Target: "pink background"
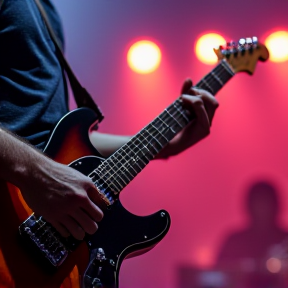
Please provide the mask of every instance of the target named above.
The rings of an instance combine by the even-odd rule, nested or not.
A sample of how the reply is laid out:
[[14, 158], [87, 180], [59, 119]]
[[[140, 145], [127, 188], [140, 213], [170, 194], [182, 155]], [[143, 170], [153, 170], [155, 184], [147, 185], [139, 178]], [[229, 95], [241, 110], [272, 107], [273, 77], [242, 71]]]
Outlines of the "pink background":
[[[120, 274], [121, 288], [177, 288], [177, 267], [184, 264], [205, 267], [212, 265], [222, 241], [229, 231], [244, 227], [247, 222], [243, 201], [247, 185], [258, 179], [270, 179], [277, 185], [280, 194], [282, 207], [280, 221], [282, 226], [288, 230], [288, 131], [288, 62], [281, 63], [258, 63], [254, 75], [238, 73], [217, 95], [220, 105], [214, 120], [211, 135], [191, 149], [176, 157], [165, 161], [153, 161], [122, 193], [121, 198], [124, 205], [130, 212], [140, 215], [147, 215], [161, 209], [169, 210], [172, 220], [171, 229], [166, 237], [148, 254], [124, 261]], [[257, 36], [262, 43], [268, 34], [276, 30], [288, 30], [288, 0], [241, 1], [215, 0], [192, 1], [184, 0], [70, 0], [54, 2], [62, 16], [65, 30], [67, 56], [81, 81], [104, 111], [106, 118], [99, 130], [105, 132], [130, 135], [139, 131], [179, 95], [181, 84], [185, 78], [191, 77], [195, 83], [213, 68], [198, 61], [193, 50], [197, 37], [206, 32], [218, 32], [228, 40]], [[129, 69], [126, 62], [127, 49], [133, 41], [142, 38], [154, 40], [162, 50], [162, 63], [157, 71], [148, 75], [136, 74]]]

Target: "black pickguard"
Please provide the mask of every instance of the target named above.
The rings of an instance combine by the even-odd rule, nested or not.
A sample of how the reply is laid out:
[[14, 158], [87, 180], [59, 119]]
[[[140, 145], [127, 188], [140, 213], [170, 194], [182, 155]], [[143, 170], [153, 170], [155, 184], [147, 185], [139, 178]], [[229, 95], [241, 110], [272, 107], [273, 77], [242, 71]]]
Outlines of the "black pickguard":
[[[154, 214], [147, 216], [138, 216], [131, 213], [124, 208], [119, 199], [105, 211], [103, 220], [98, 225], [98, 231], [92, 236], [87, 236], [86, 241], [90, 251], [90, 262], [83, 277], [82, 284], [82, 288], [92, 288], [97, 287], [110, 288], [114, 288], [118, 287], [118, 277], [121, 263], [126, 258], [142, 254], [151, 249], [165, 236], [169, 229], [170, 225], [170, 216], [166, 211], [161, 210]], [[86, 175], [87, 175], [97, 167], [103, 161], [100, 157], [88, 156], [79, 159], [68, 165]]]

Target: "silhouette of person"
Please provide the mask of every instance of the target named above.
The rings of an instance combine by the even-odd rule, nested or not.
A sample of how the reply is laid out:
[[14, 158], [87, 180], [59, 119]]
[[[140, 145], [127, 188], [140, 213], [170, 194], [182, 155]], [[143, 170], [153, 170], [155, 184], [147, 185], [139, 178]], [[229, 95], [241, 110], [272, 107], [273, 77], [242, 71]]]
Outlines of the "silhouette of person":
[[[254, 183], [249, 187], [246, 200], [246, 207], [249, 217], [250, 222], [246, 229], [232, 233], [224, 242], [219, 252], [216, 266], [220, 269], [232, 271], [238, 271], [238, 281], [239, 287], [252, 288], [269, 288], [288, 287], [283, 282], [283, 276], [280, 277], [281, 269], [285, 263], [286, 252], [288, 246], [286, 242], [288, 233], [279, 226], [278, 217], [280, 210], [280, 203], [277, 190], [273, 183], [265, 180], [261, 180]], [[239, 285], [241, 281], [243, 286]]]

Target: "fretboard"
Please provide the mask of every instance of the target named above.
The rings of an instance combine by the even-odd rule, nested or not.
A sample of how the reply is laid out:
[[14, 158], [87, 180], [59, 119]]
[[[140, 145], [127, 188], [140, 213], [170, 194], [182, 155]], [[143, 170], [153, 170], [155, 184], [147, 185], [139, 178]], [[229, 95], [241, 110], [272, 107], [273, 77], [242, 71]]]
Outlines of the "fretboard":
[[[134, 178], [137, 174], [141, 172], [144, 168], [168, 143], [178, 133], [194, 118], [190, 113], [183, 108], [179, 97], [157, 117], [145, 127], [129, 141], [119, 149], [92, 172], [90, 176], [97, 186], [103, 191], [111, 191], [114, 195], [118, 195], [122, 189], [128, 185]], [[234, 74], [230, 67], [224, 59], [195, 86], [207, 90], [215, 95]]]

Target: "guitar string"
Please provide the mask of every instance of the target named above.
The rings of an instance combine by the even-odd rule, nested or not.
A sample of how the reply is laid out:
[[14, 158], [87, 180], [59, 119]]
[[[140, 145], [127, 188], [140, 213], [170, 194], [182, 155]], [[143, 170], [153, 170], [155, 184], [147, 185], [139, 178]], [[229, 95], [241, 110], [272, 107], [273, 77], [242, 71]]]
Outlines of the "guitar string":
[[[133, 165], [131, 165], [131, 163], [128, 162], [131, 162], [131, 160], [127, 160], [127, 162], [126, 163], [122, 163], [122, 166], [120, 168], [119, 167], [115, 170], [115, 167], [113, 167], [113, 164], [115, 164], [115, 163], [113, 163], [113, 160], [111, 164], [112, 164], [112, 166], [109, 167], [109, 163], [107, 163], [110, 170], [114, 172], [114, 174], [110, 174], [108, 179], [105, 180], [105, 182], [103, 184], [99, 185], [99, 188], [103, 187], [103, 185], [106, 185], [110, 186], [111, 184], [115, 184], [111, 182], [109, 182], [110, 178], [113, 178], [115, 174], [119, 174], [119, 171], [124, 167], [129, 172], [129, 174], [134, 177], [134, 175], [133, 174], [131, 174], [131, 170], [129, 170], [129, 168], [132, 168], [135, 171]], [[222, 69], [222, 71], [225, 71], [230, 73], [230, 76], [233, 76], [234, 74], [233, 72], [229, 70], [228, 72], [226, 67], [223, 67], [223, 65], [221, 60], [221, 63], [217, 67], [213, 69], [213, 71], [212, 72], [215, 72], [219, 68]], [[210, 74], [207, 75], [206, 76], [205, 78], [207, 82], [211, 84], [212, 81], [210, 80], [213, 79], [215, 83], [215, 77], [214, 76], [209, 77]], [[146, 163], [144, 162], [144, 165], [147, 165], [149, 162], [151, 160], [145, 155], [145, 152], [143, 152], [143, 149], [140, 149], [137, 153], [139, 153], [142, 152], [142, 155], [144, 153], [144, 155], [143, 156], [147, 158], [148, 161], [148, 163]], [[205, 82], [202, 81], [202, 84], [200, 80], [199, 84], [196, 86], [200, 88], [203, 87], [205, 85]], [[109, 174], [109, 170], [102, 169], [105, 170], [106, 174], [102, 175], [102, 178], [103, 178], [107, 176], [107, 174]], [[113, 182], [116, 180], [118, 183], [120, 187], [120, 189], [123, 189], [122, 185], [116, 179], [113, 179]], [[122, 172], [121, 175], [123, 175], [127, 177], [129, 183], [132, 180], [124, 174]], [[127, 184], [120, 175], [118, 175], [126, 186]], [[178, 113], [171, 116], [177, 119]], [[152, 141], [155, 134], [153, 135], [153, 134], [149, 133], [149, 130], [148, 133], [150, 134], [148, 136], [152, 136]], [[142, 167], [138, 165], [141, 170], [135, 176], [140, 173], [143, 168]], [[144, 144], [144, 146], [145, 146], [150, 144], [150, 141], [148, 141], [148, 143]], [[151, 153], [151, 151], [147, 147], [143, 147], [144, 149], [147, 149]], [[219, 76], [221, 77], [221, 74], [223, 74], [223, 72], [218, 73]], [[98, 173], [101, 174], [102, 171], [99, 169]], [[123, 166], [128, 164], [128, 169], [126, 167]], [[132, 153], [134, 153], [135, 154], [136, 152], [132, 150]], [[139, 164], [137, 162], [135, 163], [134, 161], [133, 164]], [[118, 190], [118, 189], [116, 185], [113, 185]], [[144, 138], [144, 140], [147, 140], [148, 138]], [[228, 81], [232, 77], [229, 77]], [[152, 143], [152, 146], [156, 150]], [[153, 158], [152, 159], [156, 156], [152, 154], [153, 155]], [[220, 84], [219, 81], [216, 81]], [[142, 160], [143, 163], [143, 160], [140, 158], [139, 159]], [[160, 131], [156, 131], [156, 133]], [[136, 146], [136, 148], [140, 148]], [[168, 117], [165, 118], [168, 119]], [[172, 120], [175, 120], [175, 119], [172, 119]], [[122, 151], [122, 152], [125, 152], [125, 151]], [[112, 159], [110, 159], [110, 162]], [[137, 134], [136, 136], [139, 135]], [[174, 121], [172, 121], [173, 123]], [[144, 129], [144, 131], [146, 130]], [[129, 152], [131, 152], [130, 150]], [[118, 161], [118, 163], [120, 162]], [[222, 85], [219, 85], [222, 86]], [[173, 116], [176, 116], [176, 117]], [[139, 134], [141, 133], [142, 131]]]
[[[147, 158], [143, 149], [144, 149], [148, 150], [150, 154], [152, 152], [146, 147], [150, 145], [151, 145], [156, 152], [157, 148], [151, 142], [151, 141], [155, 141], [159, 143], [160, 143], [160, 151], [166, 144], [164, 145], [157, 140], [158, 139], [153, 137], [158, 134], [162, 135], [161, 131], [157, 130], [157, 127], [154, 127], [153, 122], [159, 120], [168, 126], [168, 129], [170, 126], [172, 122], [172, 128], [174, 124], [175, 126], [175, 119], [176, 117], [176, 122], [180, 121], [181, 121], [180, 117], [177, 121], [177, 117], [185, 115], [185, 111], [181, 105], [178, 110], [177, 105], [179, 99], [178, 99], [162, 112], [160, 116], [159, 116], [155, 119], [149, 124], [147, 126], [151, 124], [155, 130], [153, 133], [149, 132], [149, 127], [148, 130], [148, 136], [144, 138], [143, 142], [140, 144], [143, 144], [145, 148], [142, 148], [134, 144], [138, 150], [137, 152], [133, 151], [130, 147], [130, 153], [135, 154], [135, 158], [136, 157], [138, 153], [142, 152], [142, 156], [146, 157], [148, 161], [148, 163], [143, 162], [142, 158], [141, 157], [137, 158], [142, 161], [145, 166], [141, 167], [137, 161], [132, 163], [137, 165], [140, 169], [138, 173], [130, 162], [131, 162], [130, 156], [126, 162], [127, 163], [121, 163], [122, 165], [121, 167], [117, 169], [113, 168], [113, 164], [114, 166], [115, 164], [112, 159], [112, 166], [109, 167], [109, 163], [105, 161], [108, 166], [112, 172], [114, 172], [109, 178], [105, 180], [106, 185], [111, 189], [111, 183], [118, 191], [119, 189], [116, 185], [115, 182], [116, 180], [120, 187], [120, 192], [125, 186], [121, 185], [115, 178], [116, 173], [120, 177], [119, 172], [123, 166], [132, 177], [132, 179], [127, 178], [129, 183], [137, 174], [141, 172], [144, 167], [160, 152], [157, 152], [157, 154], [152, 153], [152, 159]], [[220, 88], [218, 89], [221, 89], [225, 83], [220, 82], [218, 78], [218, 76], [221, 80], [221, 76], [225, 75], [230, 77], [227, 79], [223, 79], [223, 76], [222, 78], [223, 82], [227, 81], [234, 75], [233, 71], [231, 71], [229, 65], [227, 70], [227, 68], [224, 61], [221, 61], [211, 72], [202, 78], [196, 86], [198, 88], [209, 88], [210, 92], [215, 94], [216, 93], [212, 90], [210, 85], [214, 83], [215, 85], [215, 79], [217, 82], [219, 86], [220, 83]], [[173, 107], [176, 108], [175, 112], [180, 112], [180, 114], [178, 113], [174, 113], [169, 117], [164, 117], [162, 120], [160, 117], [166, 110], [167, 109], [171, 108], [171, 106], [175, 106]], [[40, 227], [36, 230], [38, 233], [39, 229], [45, 230], [43, 235], [42, 233], [42, 237], [47, 231], [45, 229], [45, 223], [42, 225], [37, 227]], [[111, 173], [107, 170], [103, 169], [105, 174], [104, 174], [100, 177], [104, 178]], [[136, 135], [143, 136], [141, 132], [146, 131], [145, 128], [144, 128]], [[131, 174], [132, 173], [128, 170], [132, 168], [136, 173], [136, 175]], [[54, 232], [50, 230], [50, 235], [51, 233], [53, 237], [54, 235], [55, 237], [56, 231]], [[188, 123], [184, 123], [184, 127], [183, 128], [180, 124], [181, 130], [191, 121], [186, 122]], [[126, 151], [122, 151], [127, 154], [125, 156], [121, 155], [123, 160], [125, 158], [124, 157], [128, 155]], [[126, 186], [128, 184], [121, 178], [123, 183], [124, 182]], [[99, 188], [103, 187], [104, 184], [100, 184]], [[99, 169], [99, 174], [101, 174], [101, 169]], [[128, 168], [124, 167], [126, 165], [128, 165]], [[169, 122], [166, 122], [168, 118]], [[147, 143], [144, 142], [146, 139]], [[165, 130], [167, 127], [163, 129]], [[150, 139], [148, 138], [150, 135]], [[129, 147], [127, 147], [128, 149], [129, 151]], [[112, 181], [110, 180], [112, 177]], [[96, 182], [93, 183], [96, 184]], [[219, 71], [216, 70], [221, 70]], [[226, 74], [228, 73], [229, 75]], [[121, 175], [123, 174], [122, 172]]]
[[[115, 176], [113, 181], [117, 182], [120, 189], [123, 189], [123, 184], [119, 183], [122, 182], [126, 185], [127, 185], [126, 181], [130, 182], [132, 180], [127, 175], [123, 173], [119, 174], [119, 171], [124, 168], [133, 178], [134, 176], [132, 170], [136, 171], [136, 175], [145, 167], [141, 167], [138, 162], [137, 162], [133, 164], [137, 164], [138, 168], [140, 168], [140, 171], [135, 170], [134, 165], [131, 165], [131, 159], [129, 159], [125, 162], [123, 163], [122, 161], [122, 166], [118, 167], [115, 171], [115, 163], [113, 163], [113, 157], [108, 161], [105, 161], [104, 165], [102, 166], [105, 174], [103, 174], [103, 178], [107, 178], [107, 174], [111, 176], [103, 182], [105, 183], [99, 186], [100, 189], [104, 185], [111, 185], [111, 182], [109, 182], [109, 179], [114, 177], [113, 176], [118, 173], [119, 179], [115, 179]], [[231, 76], [229, 78], [234, 74], [231, 70], [226, 67], [227, 63], [223, 61], [221, 61], [212, 71], [212, 72], [204, 77], [202, 81], [200, 81], [198, 85], [195, 85], [199, 88], [203, 88], [201, 87], [206, 86], [210, 92], [214, 93], [213, 89], [209, 89], [211, 82], [218, 83], [218, 87], [220, 83], [220, 86], [218, 90], [222, 88], [223, 84], [219, 82], [217, 77], [215, 77], [215, 73], [217, 75], [224, 80], [228, 80], [220, 76], [225, 72], [226, 76]], [[150, 153], [152, 152], [144, 146], [151, 144], [149, 140], [147, 143], [142, 143], [144, 147], [144, 149], [148, 150], [149, 154]], [[143, 155], [147, 158], [148, 162], [148, 163], [146, 163], [140, 158], [139, 158], [143, 163], [145, 165], [149, 163], [149, 159], [145, 154]], [[130, 143], [135, 145], [137, 150], [139, 150], [138, 152], [143, 152], [141, 148], [140, 151], [139, 148], [135, 143]], [[103, 172], [100, 167], [97, 172], [100, 174]], [[117, 185], [113, 183], [116, 189], [118, 190]], [[125, 150], [121, 149], [122, 153], [126, 151]], [[126, 156], [120, 155], [122, 156], [121, 160]], [[128, 169], [124, 166], [128, 164]], [[132, 149], [132, 154], [136, 154], [135, 153]], [[152, 144], [152, 146], [156, 151], [156, 149]], [[114, 171], [114, 175], [110, 173]], [[153, 153], [152, 155], [152, 159], [154, 157]], [[176, 116], [176, 122], [177, 120], [177, 114]], [[145, 137], [144, 140], [148, 140]], [[109, 161], [112, 162], [110, 165]], [[153, 139], [153, 135], [152, 133], [152, 137]], [[148, 136], [151, 136], [151, 132], [150, 135]], [[129, 150], [129, 147], [125, 147], [128, 148]], [[127, 178], [127, 180], [124, 179]], [[176, 115], [171, 115], [174, 116]], [[149, 129], [148, 132], [149, 134]], [[227, 74], [228, 71], [228, 75]]]
[[[215, 77], [211, 77], [213, 76], [210, 77], [206, 77], [208, 83], [211, 83], [211, 79], [214, 79], [214, 83], [215, 81]], [[198, 88], [202, 88], [204, 85], [202, 84], [205, 84], [200, 82], [200, 85], [197, 85]], [[224, 67], [221, 67], [223, 64], [222, 63], [221, 61], [221, 63], [219, 63], [222, 64], [222, 65], [220, 67], [223, 71], [227, 71], [224, 69], [223, 68]], [[215, 73], [218, 67], [219, 69], [219, 65], [212, 71], [215, 71]], [[221, 74], [224, 74], [220, 72], [221, 73], [218, 73], [221, 78]], [[231, 74], [234, 72], [230, 72]], [[209, 74], [207, 75], [209, 76]], [[212, 92], [214, 92], [213, 90]], [[101, 172], [100, 170], [99, 172]], [[222, 87], [222, 84], [221, 85]]]
[[[144, 165], [148, 164], [150, 160], [151, 160], [159, 153], [158, 148], [151, 142], [158, 142], [162, 150], [163, 146], [169, 142], [166, 138], [164, 144], [160, 143], [157, 138], [153, 137], [160, 133], [164, 138], [163, 133], [167, 128], [171, 128], [171, 124], [170, 127], [165, 123], [167, 126], [162, 128], [164, 129], [160, 131], [156, 129], [154, 125], [149, 124], [150, 128], [142, 130], [139, 134], [137, 134], [135, 139], [132, 139], [131, 145], [136, 146], [137, 152], [136, 152], [129, 148], [129, 145], [124, 147], [120, 152], [121, 160], [124, 159], [127, 154], [132, 152], [136, 157], [141, 153], [140, 157], [137, 158], [142, 161]], [[127, 161], [121, 164], [123, 165], [117, 170], [121, 170], [124, 166], [124, 169], [133, 177], [137, 175], [140, 171], [138, 173], [134, 166], [136, 164], [141, 170], [145, 167], [140, 167], [139, 163], [132, 161], [133, 157], [129, 157]], [[113, 174], [107, 179], [105, 179], [105, 184], [109, 185], [114, 182], [109, 182], [110, 178], [112, 178], [117, 172]], [[138, 141], [137, 137], [141, 136], [143, 138], [142, 143], [140, 142], [141, 146], [134, 143]], [[181, 128], [189, 122], [187, 120], [186, 123], [180, 124], [178, 121], [178, 124]], [[145, 157], [148, 163], [144, 162], [141, 157]], [[149, 152], [150, 156], [145, 153], [144, 149]], [[134, 176], [131, 168], [137, 173]], [[130, 183], [131, 180], [127, 175], [126, 177]], [[119, 175], [123, 182], [127, 184], [120, 175]], [[147, 132], [146, 135], [147, 136], [143, 135], [143, 132]], [[175, 124], [174, 118], [171, 123]], [[126, 154], [124, 157], [123, 154], [121, 156], [121, 152]], [[121, 184], [119, 183], [120, 188], [123, 188]], [[151, 131], [151, 127], [156, 131]], [[119, 157], [116, 157], [118, 161], [119, 163]], [[110, 173], [106, 173], [105, 177]], [[114, 172], [116, 170], [110, 169]], [[153, 149], [156, 153], [152, 151]], [[129, 167], [125, 167], [125, 165], [128, 166]]]
[[[125, 152], [128, 156], [132, 152], [135, 156], [136, 154], [137, 159], [143, 162], [144, 166], [149, 163], [149, 161], [153, 159], [158, 153], [153, 153], [152, 149], [158, 152], [157, 146], [154, 146], [158, 140], [154, 138], [157, 134], [162, 136], [165, 131], [167, 127], [163, 127], [163, 130], [159, 130], [151, 131], [148, 127], [147, 131], [147, 136], [143, 138], [141, 145], [139, 146], [136, 146], [137, 152], [130, 149], [129, 151], [129, 145], [125, 147], [125, 150], [122, 149], [121, 153]], [[128, 178], [130, 177], [122, 173], [119, 173], [124, 165], [124, 169], [128, 171], [131, 176], [135, 176], [145, 167], [141, 167], [141, 164], [130, 159], [133, 157], [128, 157], [130, 158], [126, 163], [122, 163], [122, 167], [121, 167], [115, 171], [113, 168], [111, 170], [115, 173], [113, 174], [106, 173], [104, 176], [107, 176], [107, 174], [110, 176], [108, 179], [104, 179], [106, 184], [111, 187], [111, 183], [119, 191], [118, 187], [114, 183], [116, 173], [119, 179], [120, 178], [125, 185], [127, 184], [123, 179], [122, 174], [124, 177], [125, 175], [129, 182], [132, 180]], [[173, 121], [166, 121], [169, 128], [175, 126], [176, 122], [170, 117], [168, 118]], [[144, 149], [148, 151], [152, 155], [151, 159], [143, 151]], [[159, 146], [162, 148], [168, 143], [168, 140], [165, 140], [165, 142]], [[134, 167], [136, 165], [141, 169], [138, 173]], [[121, 189], [123, 189], [123, 185], [116, 179]], [[136, 171], [136, 175], [133, 175], [133, 172], [131, 172], [131, 168]], [[182, 128], [184, 127], [186, 123], [183, 123], [184, 125], [180, 125], [178, 122], [178, 126]], [[141, 158], [146, 158], [147, 163]], [[141, 148], [142, 145], [145, 147]], [[124, 158], [122, 154], [122, 158]], [[112, 182], [111, 180], [112, 177]]]
[[[220, 68], [220, 69], [219, 73], [217, 73], [221, 79], [221, 75], [223, 75], [223, 71], [225, 72], [227, 72], [227, 68], [223, 66], [225, 62], [221, 61], [218, 66], [215, 67], [212, 72], [216, 72], [216, 70]], [[122, 167], [119, 168], [121, 169], [116, 169], [116, 172], [115, 169], [114, 171], [115, 167], [109, 167], [109, 164], [108, 166], [114, 173], [114, 175], [112, 174], [105, 182], [107, 185], [112, 184], [106, 181], [108, 180], [109, 182], [109, 178], [113, 177], [113, 176], [118, 173], [125, 164], [129, 164], [129, 160], [128, 159], [126, 163], [122, 163]], [[217, 80], [213, 75], [211, 77], [209, 73], [206, 77], [204, 77], [209, 84], [210, 84], [216, 80]], [[205, 85], [205, 82], [201, 81], [203, 82], [200, 81], [198, 85], [196, 85], [196, 87], [201, 88]], [[108, 173], [109, 175], [109, 169], [108, 171], [106, 167], [106, 174], [102, 175], [102, 177], [105, 177]], [[230, 72], [230, 76], [233, 76], [234, 74], [230, 69], [229, 74]], [[172, 116], [177, 118], [178, 115], [173, 114]], [[135, 170], [131, 164], [130, 163], [130, 167], [131, 166], [133, 170]], [[154, 134], [150, 135], [148, 135], [153, 137], [156, 134], [152, 135]], [[100, 168], [98, 172], [99, 173], [101, 174]], [[134, 175], [132, 174], [126, 169], [132, 176]], [[123, 179], [121, 180], [127, 185]], [[218, 80], [217, 82], [222, 86], [221, 83], [220, 84]], [[132, 181], [129, 179], [128, 177], [128, 181]], [[142, 151], [141, 150], [137, 152], [137, 153]], [[120, 187], [122, 188], [121, 185], [120, 183]], [[146, 138], [143, 140], [147, 140]], [[132, 153], [134, 152], [132, 149]], [[111, 164], [113, 165], [113, 161]], [[102, 184], [101, 186], [98, 187], [102, 187]], [[230, 79], [229, 77], [228, 81]], [[141, 133], [140, 131], [139, 135]], [[147, 147], [143, 148], [146, 149], [146, 148]], [[150, 161], [149, 158], [148, 160]], [[146, 165], [145, 162], [144, 164]], [[141, 166], [140, 168], [142, 169]], [[226, 74], [228, 73], [224, 73]], [[213, 92], [212, 90], [211, 92]], [[145, 143], [144, 145], [146, 145]], [[136, 148], [138, 148], [137, 146]], [[125, 152], [124, 150], [123, 152]], [[112, 160], [111, 158], [110, 160]], [[106, 163], [108, 164], [110, 163]], [[214, 81], [211, 81], [212, 80]], [[149, 134], [149, 131], [148, 132]], [[149, 142], [148, 143], [149, 145]], [[155, 147], [154, 148], [155, 150]]]
[[[157, 135], [158, 134], [162, 134], [163, 131], [159, 131], [156, 127], [154, 127], [152, 123], [157, 120], [158, 117], [162, 123], [163, 121], [169, 128], [172, 122], [172, 128], [174, 124], [175, 126], [175, 121], [171, 120], [171, 116], [167, 116], [162, 119], [160, 117], [165, 111], [173, 105], [174, 107], [177, 103], [178, 99], [176, 101], [162, 112], [160, 116], [159, 116], [150, 123], [147, 126], [151, 124], [155, 130], [154, 132], [150, 133], [148, 127], [148, 136], [144, 138], [143, 142], [141, 143], [145, 146], [142, 148], [134, 144], [138, 150], [137, 152], [136, 152], [130, 148], [130, 153], [135, 154], [135, 156], [139, 156], [137, 154], [141, 152], [144, 153], [142, 156], [146, 157], [148, 161], [148, 163], [143, 162], [145, 166], [141, 167], [138, 162], [133, 162], [133, 164], [137, 164], [141, 170], [138, 172], [134, 169], [133, 165], [131, 165], [131, 159], [127, 159], [126, 163], [122, 163], [121, 162], [122, 166], [127, 165], [131, 167], [126, 168], [127, 172], [133, 177], [134, 177], [139, 173], [141, 172], [143, 168], [163, 149], [165, 145], [163, 145], [157, 140], [158, 139], [153, 137]], [[222, 84], [222, 80], [225, 81], [225, 79], [221, 79], [221, 76], [222, 76], [228, 73], [230, 77], [231, 76], [235, 75], [234, 74], [232, 70], [230, 68], [227, 64], [225, 65], [226, 62], [222, 61], [211, 71], [211, 72], [202, 78], [196, 86], [196, 88], [204, 88], [209, 89], [211, 93], [215, 93], [211, 87], [210, 85], [214, 83], [215, 85], [215, 79], [217, 82], [219, 86], [220, 83], [220, 90], [224, 85], [225, 83]], [[121, 171], [121, 167], [115, 170], [113, 168], [113, 164], [115, 165], [112, 160], [112, 166], [110, 166], [110, 170], [114, 172], [109, 178], [105, 180], [105, 182], [109, 188], [111, 184], [114, 184], [113, 186], [118, 190], [117, 186], [115, 186], [114, 181], [116, 180], [119, 183], [120, 189], [123, 189], [122, 185], [115, 179], [115, 175]], [[152, 159], [147, 158], [145, 155], [145, 152], [142, 152], [144, 148], [145, 149], [151, 153], [151, 151], [146, 147], [150, 145], [151, 145], [155, 151], [159, 150], [151, 143], [151, 141], [155, 141], [159, 143], [161, 147], [159, 152], [157, 152], [154, 156], [154, 153], [152, 153]], [[48, 231], [44, 229], [47, 223], [48, 222], [39, 219], [36, 222], [38, 226], [37, 230], [34, 232], [39, 232], [39, 230], [43, 230], [45, 232], [41, 235], [43, 236]], [[177, 121], [177, 117], [181, 115], [183, 118], [185, 111], [182, 107], [178, 107], [184, 111], [179, 110], [176, 105], [176, 110], [181, 113], [173, 113], [172, 116], [174, 118], [176, 117], [176, 121]], [[109, 170], [102, 169], [105, 170], [106, 175], [105, 173], [100, 177], [105, 178], [108, 174], [109, 176]], [[129, 172], [129, 168], [132, 168], [136, 173], [136, 175], [134, 175]], [[52, 236], [55, 236], [56, 232], [50, 230], [50, 234], [52, 234]], [[144, 127], [136, 136], [142, 132], [142, 131], [146, 131]], [[182, 130], [190, 121], [188, 121], [183, 128], [180, 124]], [[126, 155], [130, 156], [126, 153], [128, 152], [123, 151]], [[108, 182], [112, 177], [113, 181]], [[216, 75], [216, 70], [220, 70]], [[104, 185], [102, 184], [98, 187], [100, 188]], [[123, 160], [124, 159], [124, 155], [121, 155]], [[100, 168], [99, 175], [102, 172]], [[129, 183], [132, 180], [128, 178]], [[42, 224], [38, 223], [41, 220]], [[108, 165], [109, 166], [109, 163], [105, 161]], [[168, 122], [164, 121], [168, 119]], [[146, 139], [147, 143], [144, 142]], [[141, 160], [142, 160], [140, 156], [139, 158]], [[123, 179], [121, 180], [125, 183]], [[96, 184], [97, 181], [93, 183]], [[163, 129], [165, 130], [167, 127]], [[227, 67], [224, 66], [228, 66], [227, 70]], [[179, 120], [181, 121], [181, 119], [178, 119]], [[219, 81], [220, 78], [221, 80]]]
[[[38, 239], [47, 233], [52, 236], [57, 240], [59, 240], [57, 236], [59, 235], [59, 232], [51, 230], [51, 224], [49, 223], [41, 216], [42, 217], [36, 218], [35, 222], [36, 223], [38, 228], [33, 232], [31, 233], [36, 236], [36, 240], [39, 241], [41, 239]], [[54, 247], [55, 242], [52, 242], [52, 245], [49, 247], [45, 247], [45, 251], [46, 250]], [[56, 246], [52, 252], [56, 252], [56, 251], [59, 247], [60, 246]], [[38, 237], [36, 235], [36, 233], [39, 232], [42, 234]], [[41, 243], [39, 244], [44, 244], [48, 238], [46, 239], [45, 239], [44, 243], [39, 242]], [[48, 232], [45, 228], [48, 228], [49, 230]], [[51, 252], [51, 250], [48, 251]], [[36, 217], [36, 215], [34, 216]]]

